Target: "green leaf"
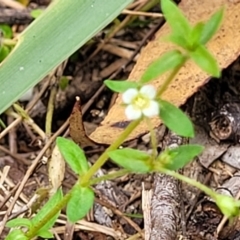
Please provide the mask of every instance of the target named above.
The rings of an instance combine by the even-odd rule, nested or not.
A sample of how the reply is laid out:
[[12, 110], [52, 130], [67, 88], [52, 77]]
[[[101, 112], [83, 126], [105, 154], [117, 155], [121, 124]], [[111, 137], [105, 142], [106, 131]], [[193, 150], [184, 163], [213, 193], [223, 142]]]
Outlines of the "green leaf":
[[39, 232], [38, 230], [37, 236], [38, 236], [45, 239], [48, 238], [46, 239], [50, 238], [53, 238], [54, 236], [52, 232], [48, 230], [40, 230]]
[[193, 125], [190, 119], [178, 108], [172, 104], [168, 102], [163, 100], [159, 100], [160, 108], [160, 117], [164, 124], [171, 130], [177, 134], [181, 136], [188, 137], [194, 137], [194, 130]]
[[171, 170], [177, 170], [183, 167], [190, 162], [193, 158], [197, 156], [203, 151], [204, 147], [199, 145], [183, 145], [173, 149], [168, 149], [161, 153], [157, 160], [161, 163], [162, 167]]
[[193, 51], [188, 53], [193, 61], [204, 71], [214, 77], [220, 77], [221, 72], [217, 62], [210, 52], [209, 52], [204, 46], [200, 45]]
[[10, 48], [7, 46], [3, 45], [0, 49], [0, 62], [4, 60], [9, 54], [10, 52]]
[[[63, 196], [62, 191], [59, 189], [48, 201], [39, 211], [31, 220], [32, 224], [35, 225], [43, 220], [43, 219], [48, 213], [51, 210], [62, 200]], [[53, 218], [52, 218], [48, 220], [45, 224], [38, 232], [49, 230], [54, 224], [60, 213], [59, 211]]]
[[11, 54], [7, 57], [1, 65], [0, 72], [0, 94], [1, 98], [0, 105], [0, 114], [16, 101], [29, 89], [35, 85], [47, 75], [52, 70], [56, 67], [82, 46], [97, 33], [106, 26], [121, 13], [123, 9], [134, 0], [119, 0], [115, 1], [103, 0], [85, 1], [87, 0], [71, 0], [71, 4], [65, 0], [53, 0], [49, 6], [37, 19], [33, 21], [29, 27], [18, 36], [18, 42]]
[[104, 83], [108, 88], [115, 92], [120, 92], [120, 93], [124, 92], [130, 88], [139, 88], [140, 86], [140, 84], [136, 82], [129, 81], [125, 81], [109, 80], [105, 80]]
[[11, 228], [23, 226], [29, 228], [32, 226], [32, 222], [28, 219], [24, 218], [15, 218], [17, 219], [13, 219], [7, 222], [6, 225], [7, 227]]
[[137, 150], [129, 148], [125, 148], [123, 149], [119, 149], [112, 151], [108, 152], [109, 157], [115, 162], [119, 165], [126, 169], [136, 173], [146, 173], [152, 170], [152, 160], [150, 155], [144, 152]]
[[83, 187], [79, 185], [75, 185], [73, 188], [72, 192], [72, 196], [69, 201], [67, 205], [67, 209], [66, 210], [68, 219], [72, 222], [75, 222], [81, 219], [86, 216], [86, 215], [92, 207], [94, 203], [94, 193], [92, 189], [87, 187]]
[[25, 235], [20, 229], [16, 229], [12, 231], [11, 231], [5, 239], [6, 240], [29, 240], [29, 238], [25, 236]]
[[153, 80], [159, 76], [160, 75], [184, 63], [186, 58], [182, 54], [180, 51], [176, 50], [171, 50], [173, 51], [167, 52], [164, 54], [158, 59], [152, 63], [150, 65], [144, 73], [139, 82], [146, 83]]
[[12, 39], [11, 38], [13, 37], [13, 33], [11, 27], [8, 25], [4, 24], [0, 24], [0, 30], [2, 31], [4, 38]]
[[200, 42], [202, 44], [206, 44], [218, 30], [221, 24], [223, 18], [224, 12], [224, 8], [222, 8], [214, 14], [212, 16], [205, 24], [201, 35], [199, 43]]
[[188, 50], [190, 47], [191, 46], [188, 40], [189, 39], [184, 38], [186, 37], [182, 35], [179, 35], [179, 33], [172, 33], [171, 35], [161, 38], [165, 41], [171, 42], [177, 45], [186, 50]]
[[201, 35], [204, 27], [204, 24], [200, 22], [196, 24], [192, 30], [189, 38], [190, 46], [191, 47], [187, 50], [191, 50], [190, 51], [195, 49], [199, 44]]
[[69, 84], [69, 80], [66, 76], [62, 76], [59, 82], [59, 86], [62, 91], [64, 91], [67, 87]]
[[191, 26], [186, 18], [181, 11], [173, 1], [169, 0], [162, 0], [161, 3], [162, 12], [163, 12], [165, 19], [166, 17], [167, 22], [170, 26], [172, 29], [173, 33], [177, 33], [180, 35], [188, 37], [191, 31]]
[[39, 9], [35, 9], [31, 11], [30, 14], [34, 19], [38, 18], [44, 11], [45, 10]]
[[88, 170], [89, 168], [87, 160], [83, 150], [76, 144], [72, 141], [62, 137], [58, 137], [56, 141], [56, 143], [62, 155], [73, 171], [78, 174], [81, 175], [85, 174]]

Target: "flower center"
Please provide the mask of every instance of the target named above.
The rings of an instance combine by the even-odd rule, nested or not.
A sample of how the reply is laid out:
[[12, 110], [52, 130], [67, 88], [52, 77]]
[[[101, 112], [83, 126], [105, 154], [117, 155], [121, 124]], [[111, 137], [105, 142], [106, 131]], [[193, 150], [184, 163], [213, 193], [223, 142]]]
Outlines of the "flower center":
[[146, 96], [139, 94], [133, 99], [133, 104], [136, 108], [143, 109], [147, 108], [148, 107], [150, 103], [149, 98], [146, 97]]

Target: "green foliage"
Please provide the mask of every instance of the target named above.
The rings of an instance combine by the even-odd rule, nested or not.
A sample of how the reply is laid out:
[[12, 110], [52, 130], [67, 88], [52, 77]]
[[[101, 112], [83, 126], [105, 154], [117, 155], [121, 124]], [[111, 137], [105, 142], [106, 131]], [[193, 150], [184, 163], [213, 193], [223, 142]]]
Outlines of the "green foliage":
[[92, 189], [88, 187], [83, 187], [79, 185], [75, 185], [72, 192], [72, 195], [67, 205], [67, 214], [68, 218], [71, 222], [75, 222], [83, 218], [89, 211], [92, 207], [94, 202], [94, 193]]
[[8, 235], [5, 240], [29, 240], [25, 235], [20, 229], [16, 229], [14, 230], [8, 234]]
[[202, 70], [215, 77], [220, 77], [220, 69], [217, 62], [212, 55], [204, 46], [212, 37], [216, 32], [218, 30], [223, 17], [223, 9], [221, 9], [216, 13], [205, 23], [200, 22], [193, 27], [189, 24], [187, 20], [177, 6], [170, 0], [163, 0], [161, 5], [165, 17], [172, 30], [171, 35], [166, 38], [164, 38], [170, 41], [184, 49], [189, 56]]
[[13, 33], [11, 27], [8, 25], [4, 24], [0, 24], [0, 30], [2, 33], [4, 38], [11, 39], [13, 37]]
[[176, 50], [172, 50], [172, 51], [167, 52], [158, 59], [151, 64], [150, 65], [142, 76], [139, 82], [146, 83], [155, 79], [160, 75], [184, 63], [186, 59], [180, 51]]
[[173, 149], [168, 149], [159, 155], [157, 159], [161, 166], [162, 167], [171, 170], [178, 170], [183, 167], [190, 162], [193, 158], [197, 156], [202, 152], [204, 148], [202, 146], [198, 145], [183, 145]]
[[0, 92], [1, 96], [0, 107], [0, 114], [16, 101], [29, 89], [35, 85], [47, 75], [51, 71], [83, 45], [104, 27], [110, 23], [133, 0], [120, 0], [116, 1], [102, 0], [91, 1], [81, 0], [71, 0], [71, 4], [65, 0], [54, 0], [50, 5], [36, 20], [34, 20], [28, 28], [18, 36], [18, 43], [14, 49], [13, 53], [8, 56], [2, 63], [0, 71]]
[[220, 25], [222, 21], [224, 13], [224, 8], [221, 8], [221, 9], [211, 16], [211, 17], [204, 25], [204, 27], [200, 37], [200, 41], [198, 41], [202, 44], [205, 44], [210, 40], [220, 27]]
[[31, 11], [30, 14], [34, 19], [38, 18], [43, 12], [43, 10], [41, 9], [35, 9]]
[[220, 70], [218, 64], [215, 59], [212, 55], [204, 46], [200, 45], [193, 51], [189, 52], [189, 56], [190, 55], [192, 60], [203, 70], [209, 74], [215, 77], [220, 77]]
[[17, 219], [13, 219], [9, 221], [6, 223], [6, 227], [10, 228], [19, 227], [23, 226], [28, 228], [28, 229], [32, 227], [32, 221], [28, 219], [24, 218], [15, 218]]
[[141, 85], [139, 83], [130, 81], [125, 81], [109, 80], [105, 80], [104, 83], [108, 88], [115, 92], [117, 92], [121, 93], [126, 91], [127, 89], [132, 88], [139, 88]]
[[194, 137], [194, 130], [193, 125], [191, 121], [180, 109], [176, 107], [172, 104], [168, 102], [163, 100], [159, 100], [160, 108], [160, 117], [164, 124], [171, 130], [181, 136], [188, 137]]
[[164, 14], [164, 16], [167, 22], [170, 26], [173, 32], [179, 33], [177, 34], [186, 38], [188, 38], [191, 32], [192, 28], [188, 21], [181, 11], [176, 5], [175, 3], [174, 3], [170, 0], [162, 0], [161, 3], [161, 8]]
[[[33, 227], [40, 222], [44, 220], [45, 217], [48, 213], [53, 208], [60, 202], [63, 197], [62, 191], [60, 190], [58, 190], [48, 201], [38, 212], [31, 220]], [[50, 234], [48, 230], [53, 226], [60, 213], [59, 211], [58, 213], [50, 219], [47, 220], [42, 228], [37, 231], [36, 236], [44, 237], [48, 234], [46, 233]], [[53, 235], [52, 232], [50, 238], [54, 236]], [[29, 232], [31, 229], [30, 227]]]
[[58, 137], [56, 141], [58, 147], [62, 155], [73, 171], [78, 174], [81, 175], [85, 174], [88, 170], [89, 168], [87, 160], [83, 151], [79, 146], [72, 141], [65, 138], [59, 137]]
[[69, 84], [69, 79], [65, 76], [61, 77], [61, 78], [59, 82], [59, 85], [60, 89], [64, 91], [67, 87]]
[[123, 148], [125, 149], [120, 149], [108, 152], [109, 157], [115, 162], [119, 165], [133, 172], [138, 173], [144, 173], [148, 172], [152, 170], [152, 160], [150, 155], [144, 152], [137, 150], [129, 148]]

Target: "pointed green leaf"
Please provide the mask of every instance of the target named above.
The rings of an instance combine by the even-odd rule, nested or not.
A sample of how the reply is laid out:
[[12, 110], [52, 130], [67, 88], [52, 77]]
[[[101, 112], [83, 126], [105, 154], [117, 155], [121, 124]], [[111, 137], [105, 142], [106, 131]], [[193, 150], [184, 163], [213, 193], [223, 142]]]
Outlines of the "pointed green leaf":
[[166, 17], [167, 22], [170, 26], [172, 29], [173, 33], [177, 33], [180, 35], [182, 35], [188, 37], [191, 31], [191, 27], [186, 17], [185, 17], [181, 11], [173, 1], [169, 0], [162, 0], [161, 2], [161, 6], [165, 19]]
[[58, 137], [56, 141], [56, 143], [62, 155], [73, 171], [78, 174], [82, 175], [87, 172], [89, 168], [87, 160], [83, 150], [76, 144], [72, 141], [62, 137]]
[[194, 135], [194, 130], [193, 125], [190, 119], [178, 108], [172, 104], [166, 101], [162, 100], [159, 101], [160, 107], [160, 117], [164, 124], [171, 130], [177, 134], [181, 136], [188, 137], [193, 137]]
[[68, 219], [72, 222], [75, 222], [81, 219], [86, 216], [86, 215], [92, 207], [94, 203], [94, 193], [92, 189], [87, 187], [83, 187], [79, 185], [75, 185], [72, 191], [72, 195], [67, 205], [67, 211], [66, 209]]
[[147, 69], [143, 75], [140, 80], [140, 82], [145, 83], [146, 83], [157, 78], [160, 75], [184, 63], [186, 58], [182, 54], [180, 51], [176, 50], [173, 50], [164, 54], [158, 59], [152, 63], [150, 65]]
[[177, 170], [183, 167], [190, 162], [193, 158], [197, 156], [203, 151], [204, 147], [199, 145], [182, 145], [182, 146], [172, 149], [168, 149], [161, 153], [157, 160], [161, 163], [162, 167], [171, 170]]
[[6, 240], [29, 240], [29, 238], [25, 236], [25, 235], [20, 229], [16, 229], [12, 231], [11, 231], [5, 239]]
[[[54, 207], [62, 200], [63, 196], [62, 191], [59, 189], [48, 201], [39, 211], [31, 220], [33, 225], [37, 224], [38, 223], [43, 220], [43, 219], [48, 213]], [[53, 218], [48, 220], [45, 224], [39, 231], [39, 232], [47, 230], [51, 228], [54, 224], [60, 213], [59, 211]]]
[[214, 14], [212, 16], [205, 24], [200, 38], [200, 43], [205, 45], [212, 37], [218, 30], [221, 24], [223, 18], [224, 12], [224, 8], [222, 8]]
[[112, 151], [108, 152], [109, 157], [115, 162], [119, 165], [126, 169], [132, 171], [130, 172], [145, 173], [151, 171], [152, 167], [152, 165], [151, 156], [145, 152], [129, 148], [125, 148], [123, 149], [119, 149]]
[[215, 58], [212, 55], [204, 46], [200, 45], [193, 51], [188, 53], [193, 61], [204, 71], [214, 77], [220, 77], [221, 72], [217, 62]]
[[19, 227], [23, 226], [29, 228], [32, 226], [32, 222], [28, 219], [24, 218], [15, 218], [17, 219], [13, 219], [7, 222], [6, 225], [6, 226], [10, 228]]
[[132, 88], [139, 88], [140, 86], [140, 84], [136, 82], [129, 81], [125, 81], [109, 80], [105, 80], [104, 83], [108, 88], [115, 92], [120, 92], [120, 93], [124, 92], [129, 89]]
[[200, 22], [196, 24], [193, 28], [189, 37], [190, 47], [190, 51], [195, 49], [199, 44], [201, 35], [204, 27], [204, 24], [201, 22]]

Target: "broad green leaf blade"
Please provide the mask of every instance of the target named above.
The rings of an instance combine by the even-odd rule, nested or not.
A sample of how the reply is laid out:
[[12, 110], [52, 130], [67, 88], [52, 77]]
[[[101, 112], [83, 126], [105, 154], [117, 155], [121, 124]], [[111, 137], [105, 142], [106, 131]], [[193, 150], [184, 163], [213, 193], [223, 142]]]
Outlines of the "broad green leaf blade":
[[73, 171], [78, 174], [82, 175], [87, 172], [89, 168], [88, 163], [83, 150], [76, 144], [72, 141], [62, 137], [58, 137], [56, 141], [58, 147], [62, 155]]
[[203, 151], [204, 147], [199, 145], [185, 145], [172, 149], [168, 149], [162, 153], [160, 155], [157, 160], [160, 162], [162, 167], [171, 170], [177, 170], [183, 167], [190, 162], [193, 158], [197, 156]]
[[[43, 219], [48, 213], [54, 207], [62, 200], [63, 196], [62, 191], [59, 189], [48, 201], [39, 211], [33, 218], [32, 221], [31, 219], [33, 225], [35, 225], [43, 220]], [[51, 228], [54, 224], [60, 213], [59, 211], [53, 218], [48, 220], [45, 224], [39, 231], [39, 232], [47, 230]]]
[[173, 1], [169, 0], [161, 0], [161, 6], [165, 19], [166, 17], [167, 22], [170, 26], [172, 29], [173, 33], [177, 33], [180, 35], [182, 35], [188, 37], [191, 31], [191, 27], [188, 21], [181, 11]]
[[171, 50], [173, 51], [168, 52], [163, 55], [158, 59], [151, 64], [150, 65], [144, 73], [139, 82], [146, 83], [155, 79], [160, 75], [171, 69], [173, 69], [181, 64], [183, 64], [184, 63], [186, 58], [182, 54], [180, 51], [176, 50]]
[[32, 226], [32, 222], [28, 219], [24, 218], [15, 218], [17, 219], [13, 219], [7, 222], [6, 225], [7, 227], [11, 228], [23, 226], [29, 228]]
[[212, 16], [205, 24], [201, 35], [200, 40], [199, 42], [204, 45], [205, 44], [207, 43], [218, 30], [221, 24], [223, 18], [224, 12], [224, 8], [222, 8], [214, 14]]
[[129, 148], [123, 148], [125, 149], [120, 149], [108, 152], [109, 157], [115, 162], [119, 165], [132, 172], [139, 173], [144, 173], [148, 172], [152, 170], [152, 165], [151, 156], [148, 154], [144, 152], [137, 150]]
[[164, 124], [171, 130], [177, 134], [181, 136], [188, 137], [193, 137], [194, 135], [194, 130], [193, 125], [189, 118], [178, 108], [172, 104], [166, 101], [162, 100], [159, 101], [160, 107], [160, 117]]
[[85, 1], [87, 0], [71, 0], [71, 2], [64, 0], [54, 0], [45, 12], [37, 18], [19, 37], [18, 43], [9, 56], [4, 61], [0, 68], [0, 94], [1, 98], [0, 105], [0, 113], [7, 109], [11, 104], [17, 100], [29, 89], [35, 85], [51, 71], [83, 45], [98, 32], [113, 20], [133, 0], [119, 0], [115, 1], [103, 0]]
[[29, 238], [25, 236], [23, 232], [19, 229], [16, 229], [14, 230], [8, 234], [8, 236], [4, 239], [7, 240], [29, 240]]
[[130, 88], [136, 88], [140, 87], [140, 84], [136, 82], [126, 81], [109, 80], [105, 80], [104, 83], [108, 88], [115, 92], [120, 92], [120, 93], [124, 92]]
[[92, 207], [94, 203], [94, 193], [92, 189], [87, 187], [83, 187], [79, 185], [75, 185], [72, 192], [72, 195], [67, 205], [67, 211], [66, 209], [68, 219], [72, 222], [75, 222], [83, 218], [89, 211]]
[[204, 46], [200, 45], [193, 51], [188, 53], [193, 61], [204, 71], [214, 77], [220, 77], [221, 72], [217, 62], [215, 58], [212, 55]]

